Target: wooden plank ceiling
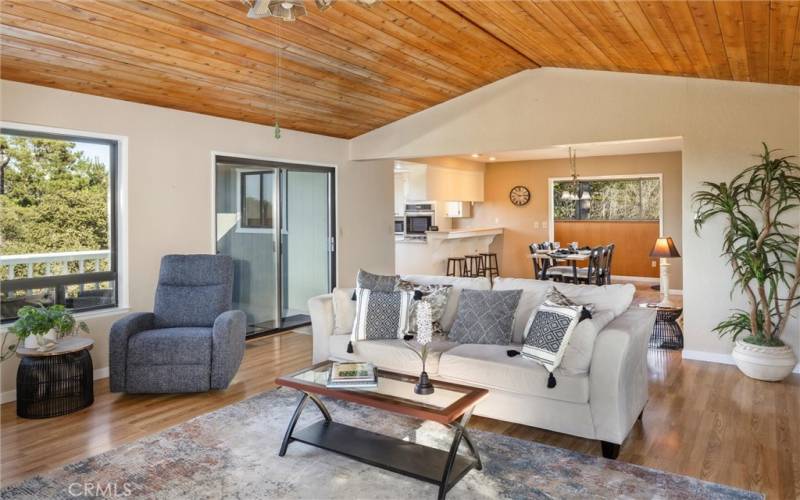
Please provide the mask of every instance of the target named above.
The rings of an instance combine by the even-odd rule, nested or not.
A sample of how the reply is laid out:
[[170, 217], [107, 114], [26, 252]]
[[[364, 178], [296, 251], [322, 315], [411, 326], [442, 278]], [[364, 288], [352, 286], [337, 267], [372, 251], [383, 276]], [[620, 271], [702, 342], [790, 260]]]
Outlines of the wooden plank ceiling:
[[0, 5], [0, 76], [6, 79], [264, 124], [273, 124], [277, 114], [281, 127], [345, 138], [353, 137], [520, 71], [541, 66], [579, 68], [800, 85], [800, 1], [650, 1], [646, 2], [616, 1], [552, 2], [536, 1], [384, 1], [369, 8], [343, 0], [321, 13], [307, 0], [308, 15], [291, 24], [273, 19], [247, 19], [245, 6], [238, 0], [1, 0]]

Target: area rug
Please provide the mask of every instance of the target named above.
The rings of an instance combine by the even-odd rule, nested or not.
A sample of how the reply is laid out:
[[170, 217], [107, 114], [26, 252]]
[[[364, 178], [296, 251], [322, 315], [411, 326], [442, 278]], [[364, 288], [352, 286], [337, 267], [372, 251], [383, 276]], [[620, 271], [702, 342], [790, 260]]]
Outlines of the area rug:
[[[296, 404], [298, 393], [288, 389], [278, 389], [193, 419], [166, 431], [2, 489], [2, 499], [28, 499], [94, 497], [114, 497], [172, 499], [328, 499], [435, 499], [438, 487], [362, 463], [294, 441], [283, 458], [277, 456], [283, 433]], [[470, 471], [448, 494], [450, 499], [522, 498], [737, 499], [763, 498], [758, 494], [686, 477], [477, 430], [471, 432], [484, 462], [483, 471]], [[442, 426], [347, 403], [325, 399], [334, 420], [446, 450], [452, 439], [451, 431]], [[297, 429], [322, 418], [315, 407], [307, 405]]]

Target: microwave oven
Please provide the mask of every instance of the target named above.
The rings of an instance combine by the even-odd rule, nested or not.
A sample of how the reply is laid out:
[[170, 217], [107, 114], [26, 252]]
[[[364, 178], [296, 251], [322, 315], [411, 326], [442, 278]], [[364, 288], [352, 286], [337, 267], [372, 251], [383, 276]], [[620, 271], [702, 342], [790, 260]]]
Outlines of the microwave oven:
[[397, 235], [404, 235], [405, 233], [405, 219], [402, 217], [395, 217], [394, 222], [394, 234]]

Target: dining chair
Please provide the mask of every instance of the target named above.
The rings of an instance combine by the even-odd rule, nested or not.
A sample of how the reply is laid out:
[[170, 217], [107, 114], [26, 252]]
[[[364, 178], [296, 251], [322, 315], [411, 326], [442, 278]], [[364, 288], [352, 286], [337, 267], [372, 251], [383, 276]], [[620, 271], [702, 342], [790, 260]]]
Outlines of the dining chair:
[[604, 273], [604, 284], [611, 284], [612, 268], [612, 264], [613, 256], [615, 248], [615, 244], [611, 243], [606, 248], [607, 253]]
[[[588, 266], [585, 268], [577, 268], [577, 283], [582, 284], [593, 284], [598, 285], [602, 284], [600, 275], [601, 269], [603, 252], [605, 247], [597, 247], [592, 249], [588, 259]], [[564, 275], [563, 278], [568, 281], [574, 281], [571, 270], [570, 268], [570, 272]]]

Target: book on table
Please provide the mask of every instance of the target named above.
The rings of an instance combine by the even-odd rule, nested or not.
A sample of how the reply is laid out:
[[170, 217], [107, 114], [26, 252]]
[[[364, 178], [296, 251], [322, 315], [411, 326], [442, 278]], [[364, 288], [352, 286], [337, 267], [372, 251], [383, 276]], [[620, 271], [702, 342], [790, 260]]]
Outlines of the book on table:
[[375, 368], [371, 363], [350, 362], [336, 362], [331, 365], [330, 372], [326, 386], [330, 388], [373, 388], [377, 387], [377, 372]]

